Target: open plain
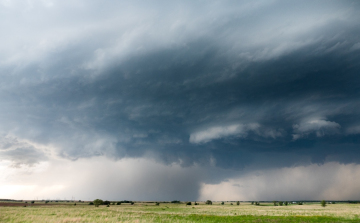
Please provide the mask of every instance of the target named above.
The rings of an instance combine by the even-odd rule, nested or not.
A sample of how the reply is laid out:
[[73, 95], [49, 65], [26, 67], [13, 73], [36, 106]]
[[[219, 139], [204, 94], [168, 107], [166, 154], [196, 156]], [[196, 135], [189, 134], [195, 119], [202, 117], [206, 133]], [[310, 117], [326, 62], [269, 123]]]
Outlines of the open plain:
[[207, 205], [201, 202], [197, 205], [191, 205], [166, 203], [162, 203], [158, 206], [153, 203], [144, 203], [140, 202], [133, 205], [128, 204], [114, 205], [107, 206], [103, 205], [96, 207], [87, 203], [75, 203], [67, 202], [53, 203], [35, 202], [35, 204], [27, 204], [23, 203], [11, 204], [5, 202], [0, 204], [0, 222], [11, 222], [15, 223], [26, 222], [118, 222], [360, 222], [360, 204], [351, 204], [345, 203], [329, 204], [325, 207], [321, 207], [320, 203], [306, 203], [303, 205], [292, 204], [287, 206], [275, 206], [271, 203], [262, 203], [258, 206], [252, 205], [244, 202], [238, 205], [227, 202], [223, 205], [215, 201], [213, 205]]

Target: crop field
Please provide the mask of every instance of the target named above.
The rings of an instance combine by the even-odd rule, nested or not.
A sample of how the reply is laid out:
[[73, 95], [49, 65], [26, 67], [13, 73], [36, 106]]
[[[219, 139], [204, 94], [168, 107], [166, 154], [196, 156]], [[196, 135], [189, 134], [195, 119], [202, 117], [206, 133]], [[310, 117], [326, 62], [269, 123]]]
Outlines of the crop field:
[[217, 202], [212, 205], [208, 205], [201, 203], [198, 205], [192, 205], [165, 203], [161, 203], [158, 206], [153, 203], [142, 203], [114, 205], [102, 205], [96, 207], [87, 203], [75, 203], [68, 202], [52, 203], [36, 202], [32, 204], [20, 202], [0, 202], [0, 222], [96, 222], [196, 222], [360, 222], [360, 204], [350, 204], [346, 203], [332, 204], [323, 207], [318, 203], [306, 203], [303, 205], [292, 204], [287, 206], [275, 206], [271, 203], [262, 203], [258, 206], [245, 203], [231, 205], [227, 201], [224, 206]]

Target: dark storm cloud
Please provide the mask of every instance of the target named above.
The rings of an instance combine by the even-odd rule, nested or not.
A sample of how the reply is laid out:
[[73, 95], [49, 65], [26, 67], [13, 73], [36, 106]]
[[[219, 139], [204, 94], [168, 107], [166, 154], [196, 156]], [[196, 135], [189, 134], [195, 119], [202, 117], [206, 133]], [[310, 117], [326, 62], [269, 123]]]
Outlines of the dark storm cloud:
[[[213, 164], [226, 168], [242, 168], [246, 166], [259, 165], [265, 167], [290, 166], [296, 163], [321, 163], [326, 161], [359, 162], [356, 148], [359, 146], [360, 132], [359, 92], [360, 50], [359, 4], [351, 1], [312, 2], [308, 4], [296, 2], [273, 2], [241, 3], [229, 1], [224, 3], [208, 2], [166, 4], [159, 2], [152, 4], [142, 2], [127, 4], [123, 7], [104, 4], [99, 8], [97, 2], [69, 5], [55, 1], [52, 5], [44, 5], [38, 2], [23, 8], [10, 4], [2, 7], [2, 11], [21, 11], [26, 19], [34, 18], [28, 22], [33, 25], [41, 20], [42, 15], [51, 21], [42, 21], [28, 33], [28, 39], [16, 38], [11, 40], [19, 28], [13, 27], [4, 39], [1, 68], [2, 131], [7, 134], [54, 148], [58, 155], [74, 160], [81, 157], [106, 156], [116, 159], [127, 157], [151, 157], [168, 164], [176, 162], [184, 166], [196, 164], [205, 165]], [[39, 15], [30, 14], [43, 8], [47, 9]], [[60, 11], [51, 15], [53, 8], [58, 6]], [[16, 149], [8, 154], [17, 157]], [[15, 23], [22, 27], [25, 19]], [[58, 12], [69, 13], [66, 17]]]

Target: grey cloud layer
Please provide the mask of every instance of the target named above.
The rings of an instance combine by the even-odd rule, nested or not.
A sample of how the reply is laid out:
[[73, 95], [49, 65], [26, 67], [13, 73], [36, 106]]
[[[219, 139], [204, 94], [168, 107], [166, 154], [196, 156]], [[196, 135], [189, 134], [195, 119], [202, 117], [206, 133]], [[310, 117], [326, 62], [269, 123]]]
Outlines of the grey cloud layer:
[[[308, 4], [291, 1], [258, 2], [254, 3], [228, 1], [222, 2], [142, 2], [108, 3], [76, 1], [72, 3], [54, 1], [45, 4], [35, 0], [27, 3], [2, 3], [1, 10], [11, 23], [0, 23], [1, 28], [7, 31], [0, 46], [1, 88], [0, 92], [2, 132], [9, 137], [27, 140], [52, 148], [56, 154], [74, 160], [80, 157], [105, 156], [115, 159], [126, 157], [152, 157], [164, 163], [178, 162], [182, 165], [216, 165], [226, 168], [240, 168], [253, 165], [270, 166], [289, 166], [295, 163], [332, 161], [359, 162], [358, 148], [360, 136], [359, 89], [360, 53], [359, 4], [351, 1], [312, 2]], [[15, 149], [5, 154], [17, 161], [18, 155]], [[35, 162], [22, 158], [24, 163]], [[280, 158], [287, 161], [278, 162]]]

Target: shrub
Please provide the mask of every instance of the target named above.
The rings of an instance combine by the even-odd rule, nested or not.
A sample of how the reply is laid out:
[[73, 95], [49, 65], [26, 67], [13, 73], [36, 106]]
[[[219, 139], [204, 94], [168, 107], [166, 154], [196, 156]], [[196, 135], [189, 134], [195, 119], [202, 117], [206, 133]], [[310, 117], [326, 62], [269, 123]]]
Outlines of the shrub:
[[129, 203], [132, 205], [134, 205], [134, 202]]
[[121, 202], [118, 202], [115, 204], [120, 205], [121, 205]]
[[110, 205], [108, 205], [105, 207], [110, 207]]
[[186, 205], [191, 205], [191, 202], [186, 202]]
[[198, 203], [196, 202], [194, 202], [194, 205], [198, 205]]
[[277, 206], [278, 204], [278, 202], [277, 201], [273, 201], [274, 206]]
[[156, 202], [155, 205], [158, 206], [161, 204], [158, 202]]
[[255, 205], [258, 206], [261, 204], [259, 202], [255, 202]]
[[212, 201], [211, 200], [207, 200], [205, 203], [205, 204], [210, 205], [212, 205]]
[[180, 203], [180, 201], [178, 200], [175, 200], [171, 201], [171, 203]]
[[76, 203], [74, 203], [74, 206], [76, 206]]
[[89, 205], [94, 205], [94, 203], [93, 202], [89, 202]]
[[100, 199], [97, 199], [93, 201], [93, 202], [95, 206], [96, 207], [100, 207], [98, 206], [104, 204], [104, 201]]
[[240, 205], [240, 202], [238, 201], [235, 203], [238, 205]]
[[283, 206], [283, 202], [281, 201], [279, 201], [279, 205], [282, 206]]
[[31, 201], [32, 204], [36, 203], [34, 202], [36, 201]]
[[251, 205], [254, 205], [254, 202], [251, 202]]
[[110, 201], [107, 201], [107, 200], [102, 203], [105, 205], [110, 205]]
[[326, 206], [326, 201], [324, 200], [321, 201], [321, 206], [324, 207]]
[[286, 207], [288, 204], [288, 202], [286, 200], [284, 204], [285, 204]]
[[233, 205], [233, 203], [230, 203], [230, 205]]
[[224, 202], [221, 202], [221, 205], [224, 205]]
[[298, 202], [298, 205], [303, 205], [303, 202]]

